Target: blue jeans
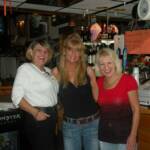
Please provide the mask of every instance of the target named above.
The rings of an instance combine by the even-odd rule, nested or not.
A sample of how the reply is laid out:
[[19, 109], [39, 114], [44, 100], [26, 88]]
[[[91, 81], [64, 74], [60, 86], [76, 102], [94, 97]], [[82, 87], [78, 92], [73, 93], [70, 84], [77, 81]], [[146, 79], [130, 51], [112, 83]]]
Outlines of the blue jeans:
[[100, 149], [103, 150], [126, 150], [126, 144], [115, 144], [106, 142], [100, 141]]
[[[115, 144], [101, 141], [99, 142], [100, 146], [100, 150], [127, 150], [126, 146], [128, 145], [124, 144]], [[137, 145], [138, 147], [137, 143], [134, 150], [137, 150]]]
[[76, 124], [68, 123], [64, 121], [63, 124], [63, 131], [64, 145], [64, 149], [67, 150], [82, 150], [82, 147], [84, 147], [84, 150], [99, 150], [98, 130], [98, 125], [99, 119], [97, 119], [89, 123], [83, 124]]

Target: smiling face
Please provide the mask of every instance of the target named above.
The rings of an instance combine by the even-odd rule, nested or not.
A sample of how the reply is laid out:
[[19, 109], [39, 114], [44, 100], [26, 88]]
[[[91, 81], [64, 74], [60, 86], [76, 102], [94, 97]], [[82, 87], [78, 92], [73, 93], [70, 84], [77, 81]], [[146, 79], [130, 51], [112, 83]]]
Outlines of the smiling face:
[[32, 50], [32, 61], [39, 69], [43, 69], [44, 66], [47, 62], [49, 55], [48, 48], [46, 48], [42, 46], [39, 44], [37, 44]]
[[66, 62], [73, 63], [78, 63], [80, 59], [80, 54], [79, 50], [76, 49], [71, 47], [68, 47], [66, 51]]
[[114, 62], [111, 56], [106, 56], [108, 55], [104, 56], [101, 56], [99, 59], [99, 67], [101, 74], [105, 76], [106, 77], [112, 77], [115, 73], [116, 75], [116, 67]]

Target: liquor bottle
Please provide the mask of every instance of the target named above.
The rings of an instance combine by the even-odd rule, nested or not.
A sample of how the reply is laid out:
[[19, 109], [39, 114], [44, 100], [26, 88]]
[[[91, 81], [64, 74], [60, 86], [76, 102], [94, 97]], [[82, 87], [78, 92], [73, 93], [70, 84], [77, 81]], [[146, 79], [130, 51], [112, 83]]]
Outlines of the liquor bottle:
[[124, 72], [125, 71], [127, 63], [127, 49], [125, 47], [123, 50], [122, 62], [122, 66]]
[[87, 41], [90, 41], [91, 34], [88, 26], [86, 28], [86, 37]]
[[94, 66], [93, 59], [93, 51], [92, 47], [89, 47], [88, 52], [88, 65], [90, 66]]
[[94, 43], [92, 49], [92, 61], [94, 66], [96, 63], [96, 57], [97, 49], [97, 45], [98, 44]]
[[83, 43], [84, 41], [84, 26], [81, 26], [80, 31], [80, 35], [82, 39]]
[[134, 67], [133, 69], [133, 73], [132, 74], [135, 79], [136, 80], [138, 85], [139, 85], [139, 67]]

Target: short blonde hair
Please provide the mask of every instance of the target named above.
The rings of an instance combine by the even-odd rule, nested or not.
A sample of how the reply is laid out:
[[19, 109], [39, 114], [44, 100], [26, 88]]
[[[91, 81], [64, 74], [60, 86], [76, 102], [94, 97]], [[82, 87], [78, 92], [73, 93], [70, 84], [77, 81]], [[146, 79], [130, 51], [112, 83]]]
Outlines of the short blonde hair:
[[33, 58], [32, 53], [33, 55], [33, 51], [37, 51], [33, 48], [35, 48], [35, 46], [39, 44], [43, 47], [48, 49], [48, 58], [47, 62], [49, 62], [51, 60], [53, 53], [53, 52], [50, 46], [47, 41], [43, 40], [36, 40], [32, 42], [31, 42], [28, 47], [26, 53], [26, 58], [30, 61], [32, 61]]
[[[96, 63], [99, 67], [100, 63], [100, 59], [101, 57], [110, 56], [112, 59], [115, 65], [116, 71], [118, 73], [122, 73], [122, 66], [121, 61], [116, 53], [113, 49], [107, 48], [103, 48], [101, 49], [100, 49], [96, 55]], [[101, 76], [101, 72], [99, 72], [100, 74]]]

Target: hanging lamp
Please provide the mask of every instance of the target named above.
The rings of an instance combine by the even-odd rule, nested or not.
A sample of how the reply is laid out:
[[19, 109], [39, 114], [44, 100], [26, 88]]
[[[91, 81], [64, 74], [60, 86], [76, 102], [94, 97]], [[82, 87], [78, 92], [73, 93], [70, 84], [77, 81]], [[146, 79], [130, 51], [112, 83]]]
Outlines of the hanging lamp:
[[[7, 0], [3, 0], [4, 8], [4, 16], [8, 15], [7, 14]], [[10, 14], [12, 14], [12, 2], [13, 1], [9, 0], [9, 4]]]

